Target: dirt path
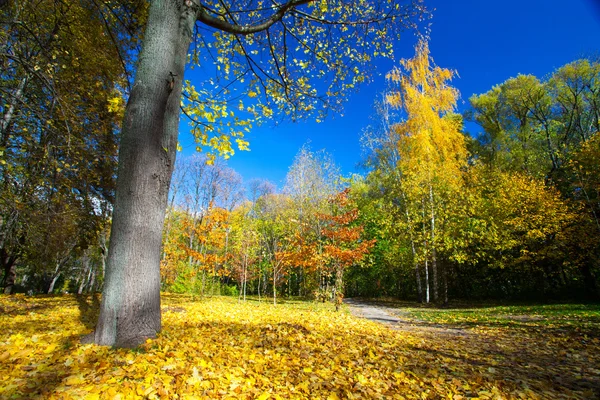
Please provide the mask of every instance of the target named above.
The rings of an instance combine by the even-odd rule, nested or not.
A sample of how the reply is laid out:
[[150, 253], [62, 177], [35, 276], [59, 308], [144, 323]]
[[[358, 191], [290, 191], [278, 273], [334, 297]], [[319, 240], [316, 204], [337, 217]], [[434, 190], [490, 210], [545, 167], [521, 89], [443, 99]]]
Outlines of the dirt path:
[[455, 336], [469, 336], [468, 331], [458, 328], [450, 328], [446, 326], [428, 323], [424, 321], [416, 320], [412, 319], [408, 313], [397, 308], [390, 307], [380, 304], [367, 302], [352, 298], [344, 299], [344, 303], [348, 305], [352, 315], [367, 319], [387, 325], [392, 329], [430, 334], [439, 334]]

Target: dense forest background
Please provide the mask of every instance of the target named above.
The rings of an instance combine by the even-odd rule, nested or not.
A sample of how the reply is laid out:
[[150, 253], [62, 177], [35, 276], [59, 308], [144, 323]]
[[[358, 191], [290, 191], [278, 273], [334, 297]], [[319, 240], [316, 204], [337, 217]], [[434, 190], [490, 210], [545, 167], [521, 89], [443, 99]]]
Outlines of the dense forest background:
[[[450, 84], [455, 72], [435, 66], [425, 41], [420, 41], [413, 58], [403, 61], [387, 75], [389, 89], [375, 106], [376, 122], [363, 131], [364, 175], [342, 177], [330, 154], [306, 145], [299, 150], [281, 190], [263, 179], [246, 182], [222, 160], [204, 156], [180, 157], [173, 177], [164, 232], [161, 271], [164, 292], [270, 297], [298, 296], [340, 300], [344, 296], [388, 296], [445, 304], [451, 299], [598, 299], [600, 227], [600, 62], [596, 59], [577, 59], [543, 78], [524, 74], [499, 83], [487, 92], [470, 98], [468, 112], [456, 114], [457, 91]], [[77, 4], [50, 3], [20, 10], [19, 20], [12, 18], [0, 35], [2, 86], [0, 92], [0, 254], [4, 293], [82, 293], [102, 290], [114, 192], [119, 129], [133, 61], [139, 44], [144, 2], [131, 2], [120, 8], [103, 12]], [[464, 121], [476, 122], [483, 132], [475, 137], [465, 130]]]

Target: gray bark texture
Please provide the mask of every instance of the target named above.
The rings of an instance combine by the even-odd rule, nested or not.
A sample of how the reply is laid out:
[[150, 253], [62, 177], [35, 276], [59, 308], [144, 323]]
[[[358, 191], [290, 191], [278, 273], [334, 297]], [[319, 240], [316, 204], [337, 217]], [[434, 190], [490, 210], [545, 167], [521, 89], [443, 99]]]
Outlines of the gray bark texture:
[[185, 0], [152, 0], [135, 79], [125, 113], [119, 156], [117, 186], [107, 264], [106, 276], [99, 319], [94, 333], [82, 341], [119, 347], [136, 347], [147, 339], [155, 337], [161, 328], [160, 293], [160, 274], [161, 240], [170, 182], [175, 160], [178, 131], [180, 101], [184, 69], [198, 9], [195, 1]]

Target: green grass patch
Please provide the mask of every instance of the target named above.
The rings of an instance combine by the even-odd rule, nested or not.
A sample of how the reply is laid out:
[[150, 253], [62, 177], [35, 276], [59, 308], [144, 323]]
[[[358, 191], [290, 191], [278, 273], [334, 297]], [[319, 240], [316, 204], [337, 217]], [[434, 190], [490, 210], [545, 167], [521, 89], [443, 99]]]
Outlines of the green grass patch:
[[506, 305], [473, 305], [461, 304], [457, 307], [441, 308], [424, 307], [405, 304], [395, 304], [394, 306], [406, 314], [408, 318], [416, 322], [423, 322], [431, 324], [449, 325], [467, 327], [492, 326], [547, 330], [552, 329], [557, 329], [596, 336], [600, 336], [600, 305], [596, 304]]

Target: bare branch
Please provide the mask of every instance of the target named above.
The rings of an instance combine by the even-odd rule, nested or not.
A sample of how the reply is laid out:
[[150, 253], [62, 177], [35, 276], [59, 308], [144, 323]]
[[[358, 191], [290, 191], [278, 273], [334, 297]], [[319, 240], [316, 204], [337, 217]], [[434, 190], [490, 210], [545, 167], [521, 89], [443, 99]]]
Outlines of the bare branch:
[[209, 26], [229, 33], [243, 35], [247, 35], [263, 31], [269, 28], [274, 24], [280, 21], [285, 15], [289, 11], [301, 5], [309, 3], [315, 0], [291, 0], [280, 6], [276, 12], [264, 22], [254, 25], [240, 25], [232, 23], [220, 18], [215, 17], [207, 12], [208, 9], [203, 5], [200, 5], [197, 20]]

